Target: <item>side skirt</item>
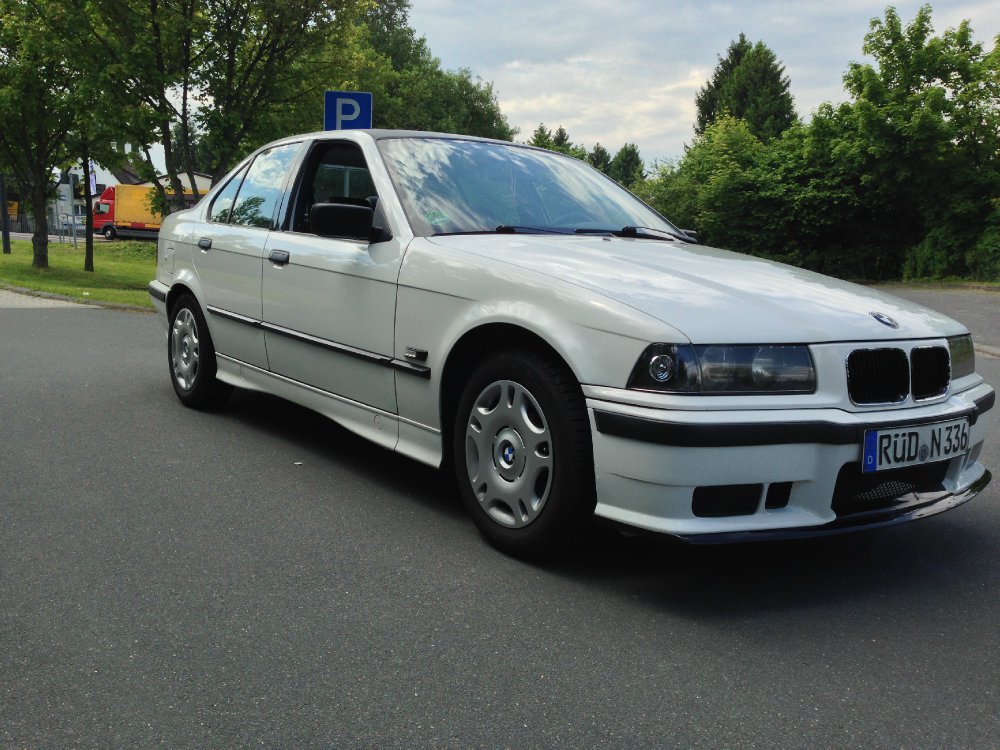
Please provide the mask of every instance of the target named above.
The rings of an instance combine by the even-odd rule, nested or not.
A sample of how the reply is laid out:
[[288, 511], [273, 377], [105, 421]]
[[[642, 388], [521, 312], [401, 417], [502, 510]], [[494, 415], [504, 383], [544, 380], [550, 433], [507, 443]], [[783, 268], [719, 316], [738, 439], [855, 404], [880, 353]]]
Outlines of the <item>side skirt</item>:
[[217, 354], [217, 374], [220, 380], [242, 388], [271, 394], [305, 407], [323, 415], [351, 431], [384, 447], [433, 467], [440, 466], [442, 458], [442, 437], [440, 431], [428, 426], [268, 371], [222, 354]]

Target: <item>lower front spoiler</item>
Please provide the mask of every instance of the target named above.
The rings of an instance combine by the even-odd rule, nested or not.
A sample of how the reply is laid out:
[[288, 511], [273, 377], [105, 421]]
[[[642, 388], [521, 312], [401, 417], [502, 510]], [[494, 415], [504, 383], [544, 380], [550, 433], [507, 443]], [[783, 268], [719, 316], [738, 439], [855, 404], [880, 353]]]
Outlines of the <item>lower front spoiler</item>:
[[985, 470], [983, 475], [962, 491], [954, 494], [943, 492], [911, 493], [898, 499], [891, 507], [877, 509], [862, 513], [852, 513], [820, 526], [701, 534], [673, 534], [677, 538], [692, 544], [726, 544], [747, 542], [789, 540], [821, 537], [883, 527], [936, 515], [961, 505], [978, 495], [991, 482], [991, 473]]

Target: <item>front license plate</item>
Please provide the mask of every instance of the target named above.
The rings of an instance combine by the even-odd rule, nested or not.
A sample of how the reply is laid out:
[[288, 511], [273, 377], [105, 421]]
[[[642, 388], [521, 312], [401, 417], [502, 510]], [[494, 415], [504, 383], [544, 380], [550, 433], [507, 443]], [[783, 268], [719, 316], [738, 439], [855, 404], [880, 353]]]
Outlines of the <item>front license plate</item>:
[[867, 430], [865, 435], [862, 465], [863, 473], [868, 473], [945, 460], [968, 451], [970, 438], [968, 418], [926, 425], [878, 430]]

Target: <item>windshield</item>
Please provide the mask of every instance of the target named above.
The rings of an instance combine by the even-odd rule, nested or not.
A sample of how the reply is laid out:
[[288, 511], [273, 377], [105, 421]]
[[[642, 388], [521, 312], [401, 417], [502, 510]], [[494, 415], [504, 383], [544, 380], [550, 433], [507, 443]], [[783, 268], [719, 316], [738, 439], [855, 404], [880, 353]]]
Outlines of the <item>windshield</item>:
[[577, 159], [531, 148], [496, 143], [439, 138], [394, 138], [379, 140], [379, 147], [416, 236], [503, 231], [546, 231], [572, 233], [579, 231], [616, 231], [626, 227], [644, 227], [672, 234], [680, 231], [609, 178]]

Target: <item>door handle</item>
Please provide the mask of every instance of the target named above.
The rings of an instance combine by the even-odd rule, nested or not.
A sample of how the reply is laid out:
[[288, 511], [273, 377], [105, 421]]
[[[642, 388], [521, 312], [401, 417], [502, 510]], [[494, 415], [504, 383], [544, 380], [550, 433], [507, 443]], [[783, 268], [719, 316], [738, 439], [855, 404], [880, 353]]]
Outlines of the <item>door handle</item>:
[[268, 257], [270, 261], [279, 266], [287, 264], [290, 259], [290, 254], [288, 251], [280, 250], [271, 250]]
[[203, 237], [198, 240], [198, 246], [202, 251], [206, 251], [212, 248], [212, 239]]

